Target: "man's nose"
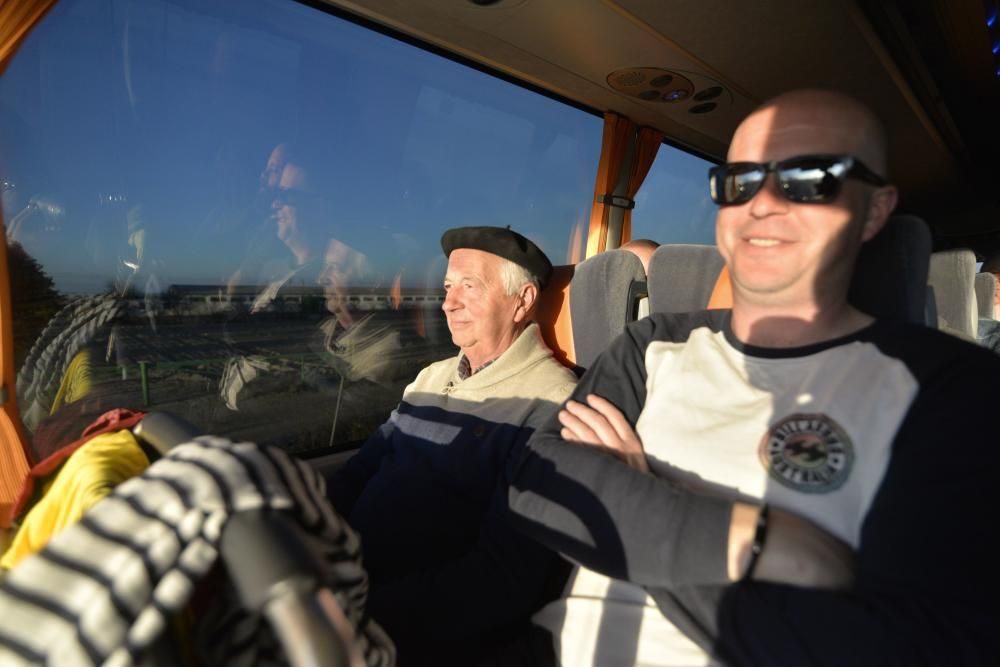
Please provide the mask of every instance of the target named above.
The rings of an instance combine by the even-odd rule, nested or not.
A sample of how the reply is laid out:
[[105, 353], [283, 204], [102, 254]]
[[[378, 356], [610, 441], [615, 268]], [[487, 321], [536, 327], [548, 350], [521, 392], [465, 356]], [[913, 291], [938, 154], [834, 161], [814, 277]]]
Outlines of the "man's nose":
[[442, 310], [446, 312], [453, 311], [460, 307], [460, 302], [457, 296], [457, 292], [454, 288], [450, 290], [446, 291], [444, 300], [442, 304]]
[[790, 202], [780, 192], [780, 187], [774, 174], [768, 174], [761, 188], [750, 201], [750, 213], [753, 217], [760, 218], [787, 212]]

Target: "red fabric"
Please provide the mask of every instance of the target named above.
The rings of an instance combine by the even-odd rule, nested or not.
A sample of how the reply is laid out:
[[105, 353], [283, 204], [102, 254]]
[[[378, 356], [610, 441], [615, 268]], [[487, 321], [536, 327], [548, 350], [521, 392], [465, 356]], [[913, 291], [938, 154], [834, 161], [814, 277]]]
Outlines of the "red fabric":
[[80, 438], [58, 450], [32, 467], [22, 484], [10, 517], [15, 519], [28, 509], [36, 487], [36, 481], [40, 481], [58, 471], [66, 460], [78, 449], [92, 438], [105, 433], [131, 428], [145, 417], [146, 412], [124, 408], [117, 408], [104, 413], [82, 431]]

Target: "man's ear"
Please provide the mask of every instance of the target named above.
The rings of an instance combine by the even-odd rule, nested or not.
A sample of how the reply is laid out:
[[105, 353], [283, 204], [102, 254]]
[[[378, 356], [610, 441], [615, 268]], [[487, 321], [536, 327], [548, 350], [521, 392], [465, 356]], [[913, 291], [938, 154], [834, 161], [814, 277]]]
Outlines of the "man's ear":
[[882, 228], [895, 208], [898, 200], [898, 192], [896, 186], [888, 185], [876, 189], [869, 200], [867, 214], [862, 233], [862, 241], [866, 242], [875, 236]]
[[518, 301], [514, 315], [514, 322], [519, 323], [528, 319], [537, 301], [539, 292], [537, 286], [532, 283], [527, 283], [522, 285], [517, 295]]

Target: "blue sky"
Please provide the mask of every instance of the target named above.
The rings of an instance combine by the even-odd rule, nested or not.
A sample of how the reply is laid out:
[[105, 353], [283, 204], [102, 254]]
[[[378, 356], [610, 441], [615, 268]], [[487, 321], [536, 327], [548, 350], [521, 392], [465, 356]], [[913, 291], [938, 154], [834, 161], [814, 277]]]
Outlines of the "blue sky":
[[[587, 222], [600, 144], [602, 119], [289, 0], [174, 0], [63, 0], [30, 36], [0, 81], [0, 170], [17, 185], [16, 196], [4, 199], [8, 221], [33, 198], [56, 203], [63, 213], [52, 217], [36, 214], [26, 221], [19, 238], [66, 292], [100, 290], [137, 257], [128, 234], [144, 229], [141, 274], [160, 283], [224, 283], [235, 269], [289, 260], [287, 250], [276, 240], [269, 195], [261, 192], [259, 176], [274, 146], [291, 141], [311, 159], [325, 203], [321, 236], [343, 239], [366, 254], [379, 275], [389, 276], [402, 268], [409, 284], [440, 280], [440, 234], [447, 227], [470, 224], [511, 225], [537, 241], [556, 263], [564, 262], [573, 225]], [[665, 146], [650, 178], [658, 192], [640, 193], [636, 234], [666, 240], [663, 225], [678, 224], [675, 241], [705, 241], [704, 180], [691, 179], [706, 163], [683, 153], [664, 160]]]

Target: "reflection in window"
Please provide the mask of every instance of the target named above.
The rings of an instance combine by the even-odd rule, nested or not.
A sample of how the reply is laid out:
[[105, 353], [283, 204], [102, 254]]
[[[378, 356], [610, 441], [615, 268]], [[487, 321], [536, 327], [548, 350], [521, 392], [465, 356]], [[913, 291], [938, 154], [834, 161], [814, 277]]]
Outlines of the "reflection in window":
[[447, 226], [509, 224], [534, 239], [557, 264], [565, 261], [573, 228], [587, 219], [601, 135], [601, 119], [322, 12], [284, 0], [243, 3], [172, 0], [63, 0], [43, 19], [0, 80], [0, 174], [9, 246], [21, 253], [13, 274], [18, 341], [18, 403], [38, 456], [76, 436], [95, 416], [112, 407], [148, 407], [177, 413], [208, 432], [303, 450], [341, 446], [364, 439], [387, 415], [420, 367], [455, 353], [440, 310], [444, 264], [438, 240]]
[[648, 238], [660, 243], [675, 243], [714, 244], [716, 207], [709, 197], [708, 184], [708, 171], [712, 163], [668, 145], [662, 145], [650, 170], [635, 199], [636, 205], [632, 213], [632, 238]]

